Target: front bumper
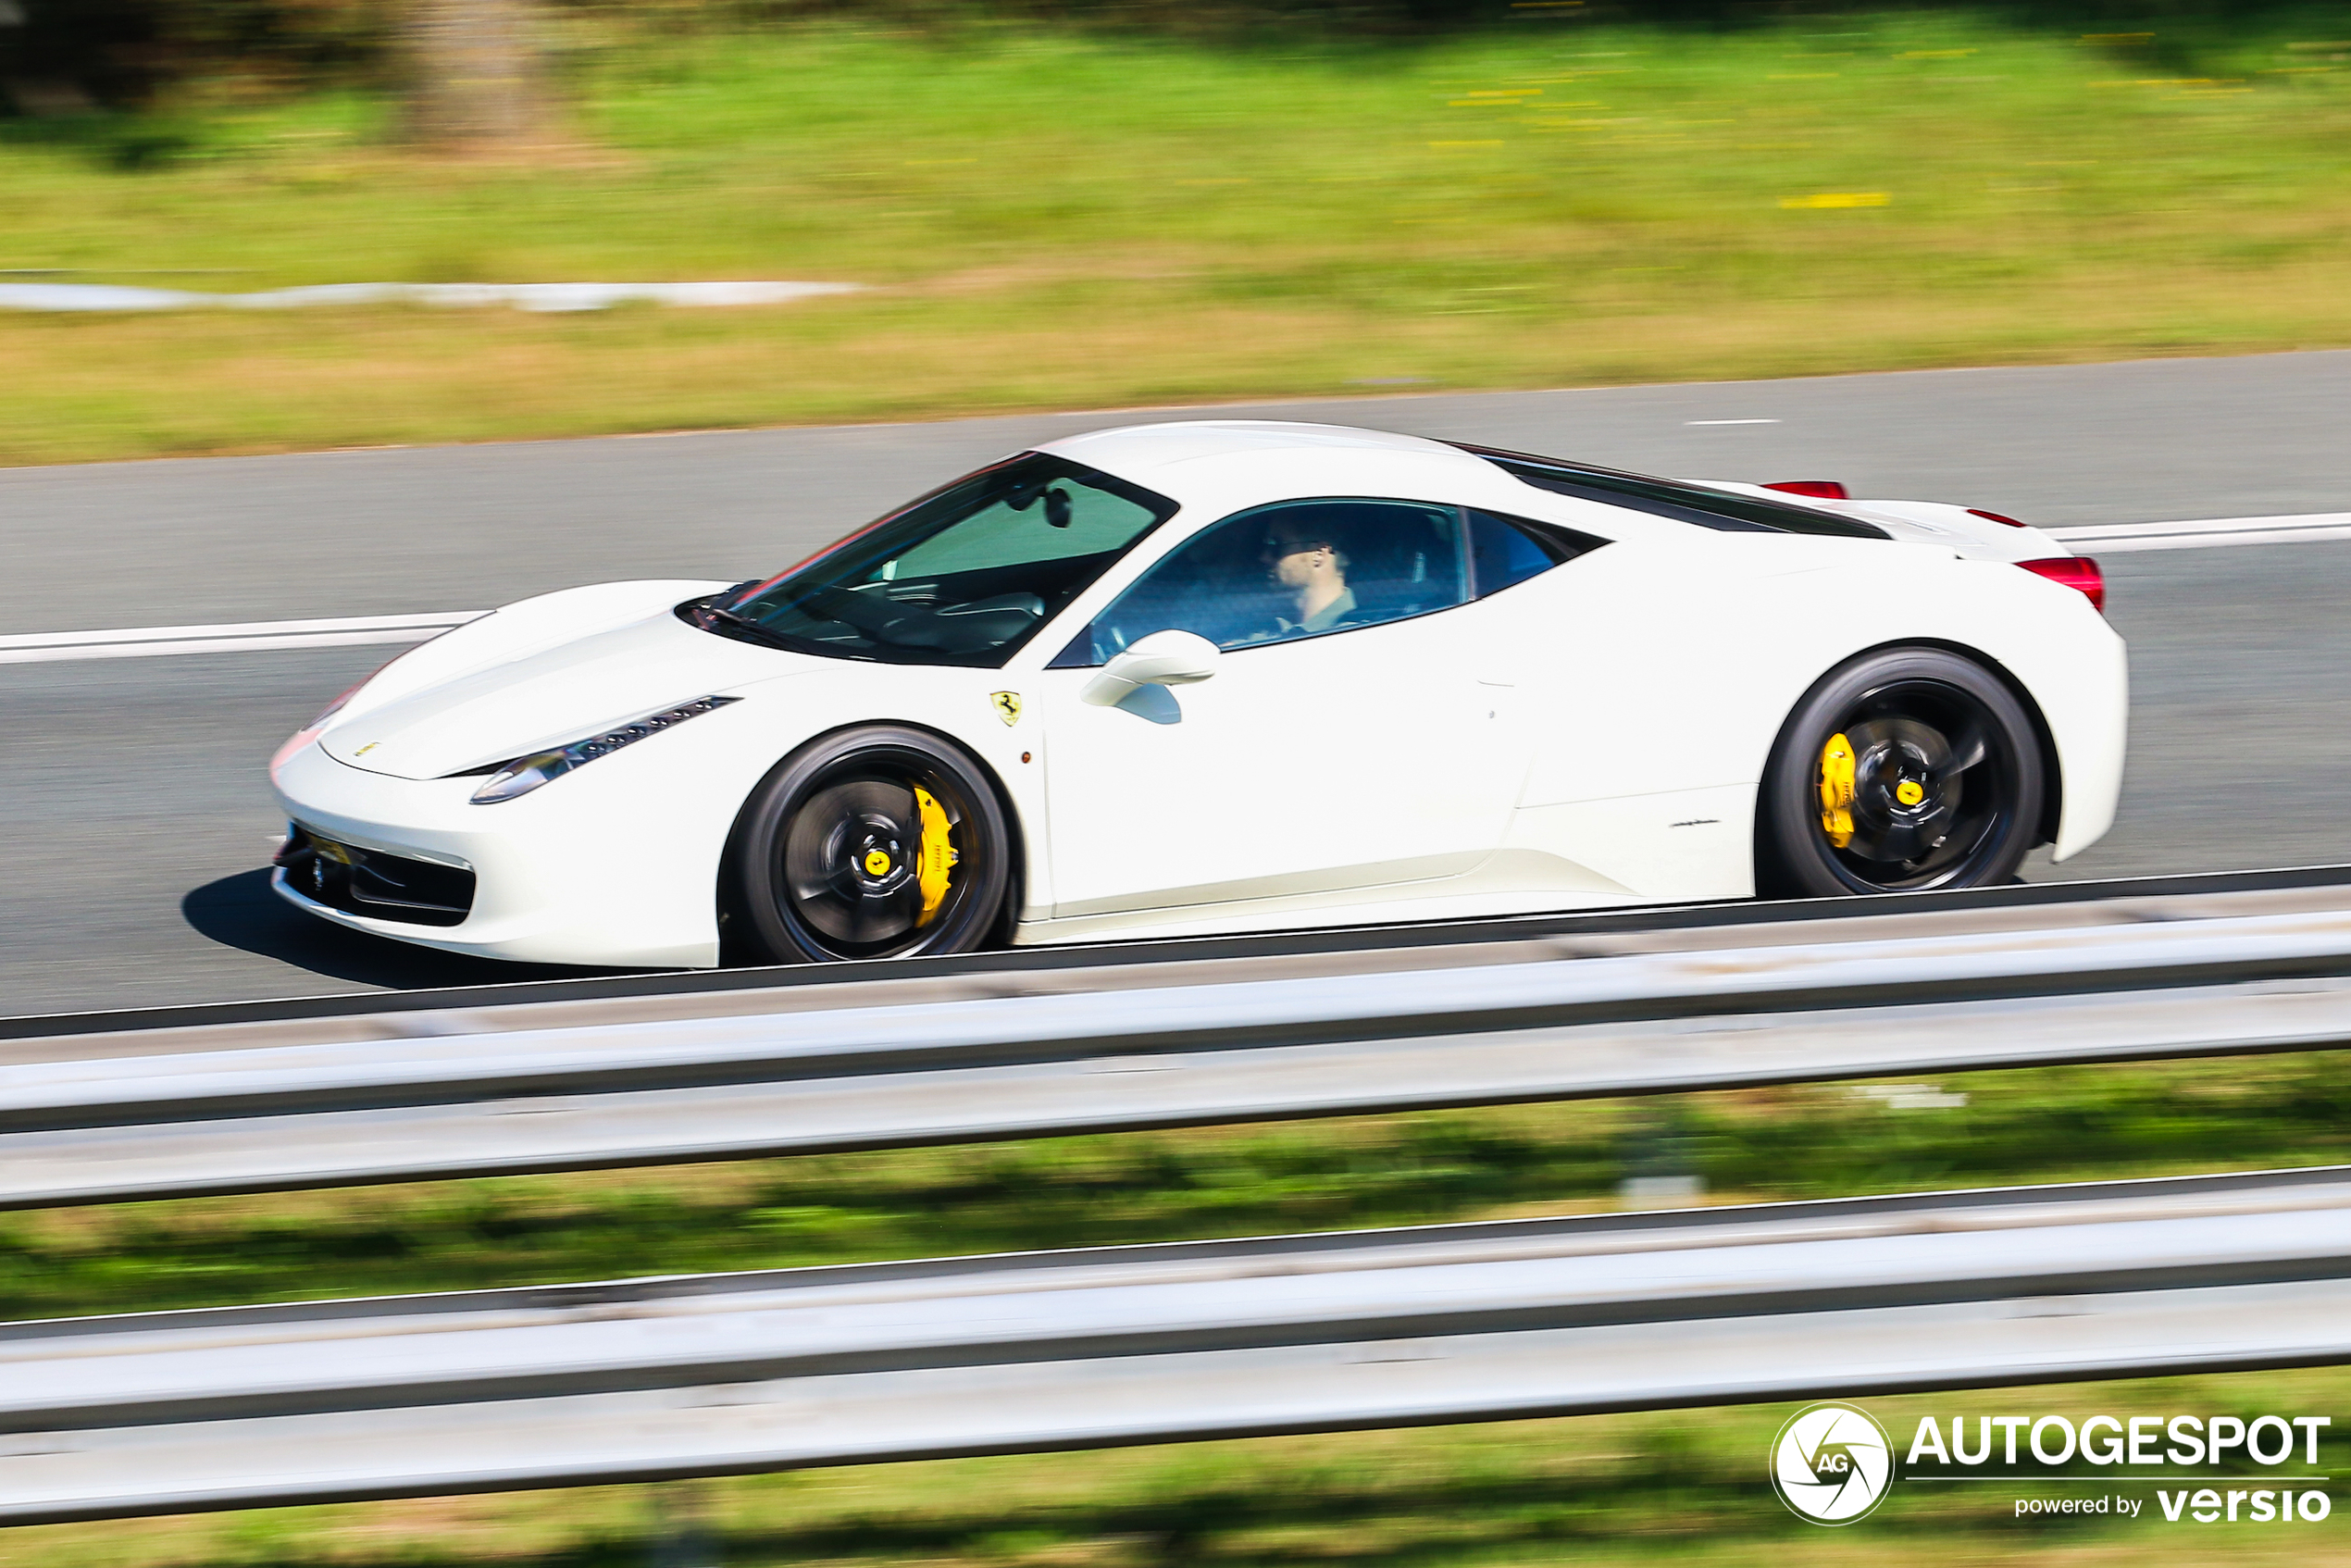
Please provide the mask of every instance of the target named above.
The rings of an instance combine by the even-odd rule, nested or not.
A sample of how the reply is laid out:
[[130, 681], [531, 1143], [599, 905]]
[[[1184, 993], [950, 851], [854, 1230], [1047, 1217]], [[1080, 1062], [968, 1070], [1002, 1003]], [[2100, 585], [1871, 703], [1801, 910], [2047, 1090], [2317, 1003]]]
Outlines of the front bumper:
[[709, 967], [717, 964], [715, 875], [729, 815], [662, 796], [658, 769], [628, 766], [617, 756], [520, 799], [486, 807], [470, 803], [477, 778], [405, 779], [339, 763], [314, 743], [282, 761], [273, 778], [274, 790], [303, 841], [280, 852], [271, 885], [290, 902], [325, 920], [394, 940], [471, 955], [529, 962], [636, 967]]
[[478, 879], [472, 868], [366, 850], [339, 842], [297, 822], [290, 823], [288, 840], [273, 858], [274, 882], [288, 897], [333, 910], [404, 926], [444, 927], [461, 925], [470, 915]]

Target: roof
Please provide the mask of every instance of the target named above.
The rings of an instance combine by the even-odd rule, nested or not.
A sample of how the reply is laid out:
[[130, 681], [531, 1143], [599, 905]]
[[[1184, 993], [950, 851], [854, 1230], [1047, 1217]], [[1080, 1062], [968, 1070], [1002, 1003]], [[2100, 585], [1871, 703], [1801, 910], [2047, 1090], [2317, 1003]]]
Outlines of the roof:
[[1196, 420], [1130, 426], [1087, 433], [1050, 442], [1045, 449], [1144, 482], [1150, 472], [1205, 458], [1290, 451], [1327, 453], [1343, 449], [1375, 450], [1459, 460], [1464, 455], [1448, 444], [1424, 438], [1356, 428], [1298, 422], [1242, 420]]

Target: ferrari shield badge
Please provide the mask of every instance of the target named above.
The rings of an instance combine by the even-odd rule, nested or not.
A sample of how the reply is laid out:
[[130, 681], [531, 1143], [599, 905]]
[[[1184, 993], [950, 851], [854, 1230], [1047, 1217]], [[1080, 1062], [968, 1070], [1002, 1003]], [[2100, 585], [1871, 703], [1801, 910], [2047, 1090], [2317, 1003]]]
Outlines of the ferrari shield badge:
[[1000, 691], [990, 693], [990, 703], [1005, 725], [1010, 728], [1017, 723], [1022, 712], [1022, 699], [1019, 693], [1007, 691]]

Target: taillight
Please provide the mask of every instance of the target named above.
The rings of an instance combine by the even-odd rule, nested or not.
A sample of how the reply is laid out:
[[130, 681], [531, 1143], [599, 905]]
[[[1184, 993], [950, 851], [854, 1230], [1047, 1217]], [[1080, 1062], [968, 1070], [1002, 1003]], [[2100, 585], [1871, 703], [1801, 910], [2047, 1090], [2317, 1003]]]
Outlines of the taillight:
[[2021, 521], [2006, 516], [1984, 509], [1971, 507], [1966, 509], [1970, 515], [2012, 528], [2024, 528], [2029, 526]]
[[2105, 607], [2106, 590], [2100, 566], [2094, 559], [2083, 555], [2014, 563], [2024, 569], [2083, 593], [2102, 615]]
[[1799, 480], [1766, 483], [1761, 488], [1820, 499], [1845, 500], [1850, 498], [1847, 489], [1842, 482], [1826, 480]]

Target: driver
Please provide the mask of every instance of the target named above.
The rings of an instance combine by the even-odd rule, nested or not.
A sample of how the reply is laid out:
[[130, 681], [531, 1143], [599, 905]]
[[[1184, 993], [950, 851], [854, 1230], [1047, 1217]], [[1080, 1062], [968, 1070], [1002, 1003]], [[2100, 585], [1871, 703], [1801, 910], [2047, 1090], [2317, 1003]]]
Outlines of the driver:
[[1329, 528], [1316, 528], [1312, 518], [1278, 518], [1270, 525], [1262, 550], [1271, 581], [1291, 597], [1293, 615], [1276, 616], [1276, 637], [1291, 637], [1328, 630], [1343, 623], [1357, 609], [1356, 598], [1347, 582], [1349, 556]]

